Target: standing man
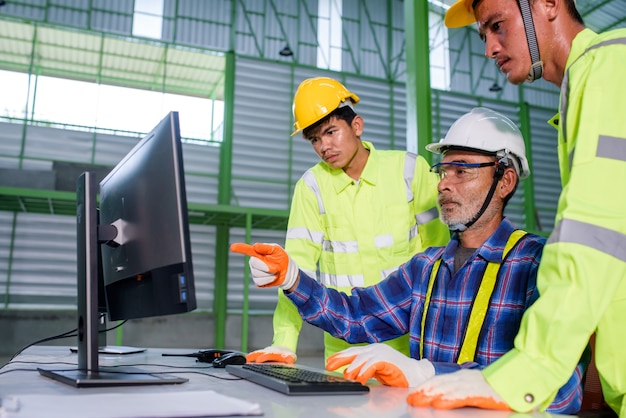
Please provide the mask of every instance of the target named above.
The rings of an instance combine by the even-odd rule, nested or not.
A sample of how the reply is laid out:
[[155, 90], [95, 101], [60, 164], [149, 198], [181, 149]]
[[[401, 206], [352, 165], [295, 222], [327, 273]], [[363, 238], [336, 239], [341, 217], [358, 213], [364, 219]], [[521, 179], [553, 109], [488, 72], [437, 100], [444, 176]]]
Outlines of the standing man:
[[[414, 387], [434, 376], [462, 369], [479, 370], [511, 350], [524, 311], [537, 299], [535, 279], [545, 239], [519, 230], [503, 215], [504, 208], [516, 190], [519, 179], [530, 175], [524, 143], [518, 128], [504, 116], [485, 108], [476, 108], [456, 121], [442, 141], [427, 147], [430, 151], [444, 154], [441, 162], [432, 167], [440, 176], [438, 187], [441, 218], [455, 233], [446, 247], [431, 247], [418, 254], [381, 282], [371, 287], [352, 289], [351, 296], [322, 286], [297, 268], [297, 264], [280, 247], [269, 244], [233, 244], [231, 250], [249, 255], [252, 277], [259, 286], [280, 286], [307, 321], [351, 342], [375, 343], [410, 333], [410, 358], [383, 344], [349, 348], [330, 357], [326, 367], [331, 370], [347, 365], [344, 376], [364, 382], [373, 377], [390, 386]], [[583, 361], [560, 391], [549, 409], [553, 413], [576, 413], [582, 403]]]
[[[295, 136], [300, 130], [322, 161], [308, 170], [296, 184], [290, 212], [285, 248], [307, 275], [327, 286], [347, 291], [354, 287], [368, 286], [379, 282], [413, 255], [432, 245], [443, 245], [449, 241], [449, 230], [439, 219], [436, 205], [437, 193], [437, 176], [429, 172], [429, 166], [423, 157], [404, 151], [379, 151], [369, 142], [360, 140], [365, 125], [363, 119], [353, 108], [359, 101], [359, 97], [336, 80], [324, 77], [305, 79], [297, 89], [293, 104]], [[249, 353], [247, 357], [250, 362], [277, 361], [291, 363], [295, 362], [298, 337], [302, 326], [302, 320], [293, 304], [280, 292], [273, 319], [274, 335], [271, 346]], [[325, 357], [347, 348], [349, 344], [324, 333]], [[393, 347], [408, 355], [408, 336], [388, 342]]]
[[558, 127], [558, 152], [563, 189], [559, 199], [555, 227], [544, 250], [537, 281], [541, 297], [525, 314], [513, 349], [482, 372], [466, 371], [434, 378], [409, 397], [409, 403], [446, 408], [468, 406], [495, 407], [523, 412], [545, 408], [553, 399], [559, 387], [568, 379], [591, 335], [595, 332], [595, 359], [606, 403], [621, 417], [626, 417], [626, 240], [626, 196], [624, 182], [626, 178], [626, 120], [624, 113], [626, 102], [626, 29], [597, 34], [585, 27], [573, 0], [459, 0], [446, 12], [447, 27], [458, 27], [477, 22], [478, 31], [486, 46], [486, 56], [493, 59], [511, 83], [518, 84], [542, 77], [561, 88]]

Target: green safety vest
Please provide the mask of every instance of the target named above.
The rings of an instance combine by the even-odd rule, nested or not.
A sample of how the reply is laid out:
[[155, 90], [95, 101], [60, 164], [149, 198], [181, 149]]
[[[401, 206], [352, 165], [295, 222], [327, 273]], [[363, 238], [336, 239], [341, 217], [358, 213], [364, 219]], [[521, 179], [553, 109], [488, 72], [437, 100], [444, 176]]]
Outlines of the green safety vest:
[[524, 314], [514, 348], [483, 371], [486, 380], [515, 411], [522, 412], [546, 408], [552, 401], [558, 390], [571, 375], [592, 333], [596, 332], [595, 361], [599, 373], [605, 400], [619, 416], [626, 416], [626, 326], [626, 196], [624, 183], [626, 179], [626, 119], [623, 115], [626, 95], [626, 28], [599, 34], [585, 28], [574, 38], [568, 58], [561, 90], [558, 150], [563, 189], [560, 195], [554, 229], [544, 248], [537, 276], [537, 286], [540, 297]]

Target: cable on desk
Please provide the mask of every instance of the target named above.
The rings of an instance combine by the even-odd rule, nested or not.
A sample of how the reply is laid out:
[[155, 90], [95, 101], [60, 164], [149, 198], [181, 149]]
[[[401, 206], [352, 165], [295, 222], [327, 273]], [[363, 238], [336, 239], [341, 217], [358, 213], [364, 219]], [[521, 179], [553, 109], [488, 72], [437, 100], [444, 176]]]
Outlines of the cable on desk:
[[[17, 356], [25, 350], [30, 347], [41, 343], [50, 341], [58, 339], [68, 338], [77, 336], [77, 328], [54, 336], [44, 338], [31, 343], [25, 346], [19, 350], [11, 357], [9, 361], [0, 367], [1, 368], [9, 364]], [[111, 328], [99, 331], [99, 333], [111, 331], [125, 324], [128, 320], [125, 320]]]

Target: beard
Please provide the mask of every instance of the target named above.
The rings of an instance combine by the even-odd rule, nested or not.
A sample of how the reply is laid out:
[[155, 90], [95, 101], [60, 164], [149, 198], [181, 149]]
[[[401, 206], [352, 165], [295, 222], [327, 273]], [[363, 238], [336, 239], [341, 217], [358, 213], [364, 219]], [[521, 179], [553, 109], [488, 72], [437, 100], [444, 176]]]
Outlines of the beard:
[[[486, 198], [487, 193], [480, 193], [475, 190], [462, 196], [453, 196], [450, 194], [440, 194], [438, 198], [438, 204], [440, 208], [440, 220], [446, 225], [451, 226], [460, 224], [464, 225], [473, 220], [480, 210]], [[491, 202], [480, 218], [486, 219], [490, 218], [493, 212], [497, 210]], [[483, 215], [488, 215], [486, 218]]]

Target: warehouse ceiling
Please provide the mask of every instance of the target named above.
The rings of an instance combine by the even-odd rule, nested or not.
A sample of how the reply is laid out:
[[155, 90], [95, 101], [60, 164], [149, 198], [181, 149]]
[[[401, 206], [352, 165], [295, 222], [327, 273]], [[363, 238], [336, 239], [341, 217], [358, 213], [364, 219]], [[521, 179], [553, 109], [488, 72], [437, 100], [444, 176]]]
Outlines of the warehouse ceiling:
[[17, 21], [3, 20], [0, 26], [0, 69], [34, 73], [40, 75], [66, 78], [184, 95], [223, 100], [223, 91], [225, 58], [223, 54], [192, 48], [175, 46], [156, 41], [137, 41], [130, 37], [114, 36]]
[[[225, 60], [224, 54], [196, 48], [178, 46], [155, 40], [138, 40], [130, 37], [83, 31], [66, 27], [57, 27], [47, 24], [7, 18], [0, 15], [0, 69], [34, 73], [40, 75], [70, 78], [82, 81], [97, 82], [115, 85], [219, 100], [223, 99]], [[588, 27], [598, 32], [626, 27], [626, 10], [623, 0], [578, 0], [577, 5]], [[442, 12], [457, 0], [430, 0], [433, 5]]]

